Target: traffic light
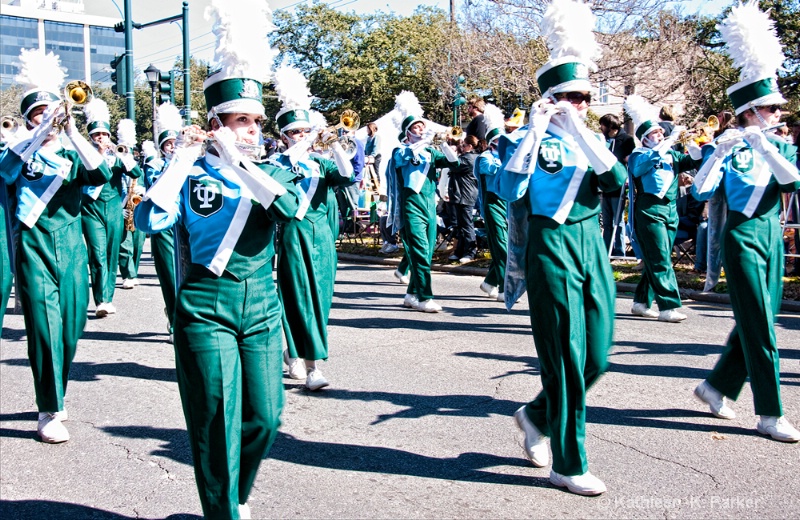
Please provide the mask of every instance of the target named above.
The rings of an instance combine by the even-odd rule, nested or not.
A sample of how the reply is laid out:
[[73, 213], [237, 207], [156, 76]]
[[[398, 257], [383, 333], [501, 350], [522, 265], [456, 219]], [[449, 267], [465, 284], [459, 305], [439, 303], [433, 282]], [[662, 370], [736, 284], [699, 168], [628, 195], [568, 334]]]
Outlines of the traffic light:
[[126, 75], [128, 61], [126, 55], [119, 56], [115, 55], [114, 59], [112, 59], [110, 63], [112, 70], [111, 76], [112, 86], [111, 88], [113, 93], [119, 96], [125, 96], [128, 90], [127, 87], [127, 73]]
[[464, 86], [466, 80], [463, 75], [459, 75], [456, 79], [455, 84], [454, 94], [454, 98], [451, 106], [455, 109], [467, 103], [467, 100], [465, 96], [466, 92], [466, 88]]
[[167, 73], [160, 73], [159, 78], [159, 82], [157, 88], [157, 100], [159, 105], [168, 102], [175, 104], [174, 86], [175, 74], [174, 70]]

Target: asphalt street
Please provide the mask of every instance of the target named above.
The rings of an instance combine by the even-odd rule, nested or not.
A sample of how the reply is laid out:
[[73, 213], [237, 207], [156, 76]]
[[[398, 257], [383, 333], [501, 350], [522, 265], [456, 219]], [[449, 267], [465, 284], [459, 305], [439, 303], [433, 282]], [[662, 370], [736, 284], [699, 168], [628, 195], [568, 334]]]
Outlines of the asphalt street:
[[[312, 394], [300, 382], [284, 378], [287, 399], [281, 432], [261, 470], [249, 502], [255, 518], [788, 518], [800, 511], [800, 446], [776, 442], [757, 434], [749, 386], [733, 406], [739, 416], [731, 421], [716, 419], [691, 394], [718, 358], [733, 322], [729, 306], [686, 301], [687, 322], [671, 324], [630, 316], [631, 295], [619, 294], [610, 370], [589, 393], [586, 443], [592, 472], [605, 481], [609, 493], [597, 498], [578, 497], [548, 484], [549, 468], [534, 469], [523, 456], [511, 414], [541, 388], [525, 298], [509, 313], [501, 305], [482, 296], [479, 277], [434, 272], [432, 285], [444, 312], [430, 315], [401, 308], [403, 291], [388, 266], [340, 264], [330, 325], [330, 360], [321, 366], [332, 386]], [[37, 441], [36, 413], [22, 315], [6, 315], [0, 351], [0, 519], [195, 518], [201, 515], [160, 292], [149, 252], [144, 254], [140, 287], [115, 293], [116, 315], [100, 320], [90, 317], [74, 363], [66, 399], [71, 441], [57, 446]], [[782, 314], [776, 332], [780, 348], [784, 413], [800, 426], [800, 314]]]

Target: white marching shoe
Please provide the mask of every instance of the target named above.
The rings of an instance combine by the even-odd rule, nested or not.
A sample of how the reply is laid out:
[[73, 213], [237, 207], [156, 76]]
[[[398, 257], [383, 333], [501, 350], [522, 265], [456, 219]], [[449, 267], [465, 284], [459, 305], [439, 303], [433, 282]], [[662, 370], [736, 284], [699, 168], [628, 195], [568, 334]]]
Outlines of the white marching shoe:
[[288, 368], [288, 372], [289, 378], [297, 380], [302, 380], [307, 378], [307, 372], [304, 360], [290, 357], [288, 350], [284, 350], [284, 361]]
[[54, 444], [68, 441], [70, 438], [69, 432], [58, 418], [56, 413], [39, 412], [38, 417], [37, 433], [43, 442]]
[[433, 299], [422, 302], [418, 302], [415, 308], [419, 311], [429, 313], [437, 313], [442, 311], [442, 307], [436, 303]]
[[757, 431], [763, 435], [767, 435], [778, 441], [785, 442], [796, 442], [800, 441], [800, 432], [783, 416], [778, 417], [772, 416], [763, 416], [763, 414], [757, 424]]
[[710, 385], [707, 381], [703, 381], [698, 385], [694, 391], [694, 395], [701, 401], [709, 405], [711, 413], [716, 417], [724, 419], [734, 419], [736, 416], [735, 412], [727, 406], [725, 397], [718, 391]]
[[496, 298], [497, 301], [500, 302], [505, 303], [505, 296], [504, 292], [499, 292]]
[[122, 288], [125, 289], [133, 289], [137, 284], [138, 286], [137, 279], [133, 278], [131, 279], [124, 279], [122, 284]]
[[653, 318], [659, 318], [659, 313], [653, 309], [652, 309], [643, 303], [638, 303], [634, 302], [631, 309], [631, 314], [639, 316]]
[[496, 298], [498, 294], [498, 288], [489, 284], [486, 282], [482, 282], [480, 286], [480, 290], [484, 292], [490, 298]]
[[98, 318], [102, 318], [106, 317], [109, 313], [108, 311], [107, 304], [103, 302], [102, 302], [97, 305], [95, 312], [95, 316]]
[[325, 387], [329, 386], [329, 383], [318, 368], [312, 368], [308, 373], [305, 385], [307, 389], [311, 391], [315, 391]]
[[526, 456], [533, 466], [539, 468], [547, 466], [550, 462], [549, 453], [547, 442], [547, 437], [542, 434], [530, 420], [525, 412], [525, 404], [514, 413], [514, 419], [517, 426], [525, 435], [523, 448]]
[[239, 516], [241, 520], [250, 520], [252, 519], [251, 512], [249, 506], [246, 502], [245, 504], [239, 504], [238, 507], [239, 512]]
[[398, 270], [396, 269], [393, 274], [396, 279], [401, 283], [407, 285], [409, 282], [409, 278], [408, 276], [403, 274]]
[[677, 323], [687, 319], [687, 316], [676, 309], [671, 309], [662, 311], [658, 315], [658, 320], [664, 322]]
[[417, 297], [411, 294], [407, 294], [404, 296], [403, 307], [413, 309], [415, 309], [419, 304]]
[[570, 492], [584, 496], [594, 496], [599, 495], [607, 491], [605, 484], [598, 478], [593, 475], [588, 471], [582, 475], [572, 476], [565, 476], [551, 470], [549, 481], [557, 487], [566, 487]]

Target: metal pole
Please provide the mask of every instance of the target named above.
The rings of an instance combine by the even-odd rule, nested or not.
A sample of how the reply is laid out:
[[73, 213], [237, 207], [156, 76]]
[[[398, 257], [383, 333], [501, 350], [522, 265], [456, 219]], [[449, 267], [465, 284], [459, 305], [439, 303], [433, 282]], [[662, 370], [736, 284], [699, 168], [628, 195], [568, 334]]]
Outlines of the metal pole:
[[133, 23], [132, 16], [131, 0], [124, 0], [124, 27], [125, 47], [126, 65], [124, 73], [126, 74], [126, 113], [128, 119], [135, 120], [135, 108], [133, 62], [132, 35]]
[[152, 126], [153, 142], [156, 143], [157, 150], [161, 151], [158, 146], [158, 131], [156, 127], [157, 117], [157, 87], [158, 83], [156, 82], [154, 83], [150, 83], [151, 88], [152, 106]]
[[184, 88], [184, 107], [185, 113], [184, 117], [187, 125], [191, 124], [191, 101], [190, 78], [190, 62], [189, 39], [189, 4], [188, 0], [184, 0], [182, 12], [183, 12], [183, 62], [184, 68], [183, 72]]

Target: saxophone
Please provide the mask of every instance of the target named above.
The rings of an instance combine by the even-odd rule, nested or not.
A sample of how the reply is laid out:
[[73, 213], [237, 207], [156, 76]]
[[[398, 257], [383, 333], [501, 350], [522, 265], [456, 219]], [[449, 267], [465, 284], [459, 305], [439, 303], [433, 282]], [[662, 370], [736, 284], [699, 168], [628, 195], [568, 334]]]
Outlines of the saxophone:
[[134, 192], [137, 185], [137, 178], [132, 178], [128, 184], [127, 195], [124, 207], [128, 211], [124, 223], [126, 231], [133, 232], [136, 230], [134, 222], [134, 208], [142, 201], [142, 197]]

